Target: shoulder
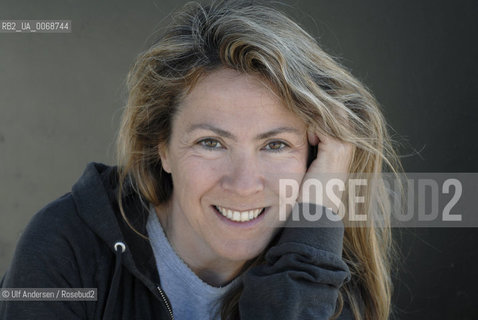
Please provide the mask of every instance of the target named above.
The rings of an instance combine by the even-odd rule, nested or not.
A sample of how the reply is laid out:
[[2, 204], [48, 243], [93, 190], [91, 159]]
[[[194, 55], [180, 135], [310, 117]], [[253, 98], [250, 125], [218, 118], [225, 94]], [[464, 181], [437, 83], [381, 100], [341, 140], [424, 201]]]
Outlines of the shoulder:
[[78, 214], [71, 193], [67, 193], [49, 204], [34, 215], [23, 232], [16, 247], [14, 255], [4, 279], [3, 286], [14, 287], [83, 287], [87, 278], [94, 279], [95, 260], [99, 260], [107, 248], [103, 248], [101, 243]]
[[[71, 194], [68, 193], [50, 203], [34, 215], [22, 234], [9, 267], [1, 281], [0, 286], [4, 288], [90, 288], [95, 287], [95, 272], [97, 268], [91, 258], [90, 251], [96, 244], [85, 225], [78, 216]], [[34, 315], [39, 319], [53, 318], [61, 314], [69, 318], [78, 318], [85, 313], [84, 304], [80, 303], [60, 303], [50, 304], [44, 302], [26, 303], [0, 302], [0, 318], [14, 318], [22, 319]]]
[[51, 250], [61, 250], [58, 246], [62, 242], [68, 242], [81, 237], [85, 234], [86, 225], [78, 215], [71, 192], [66, 194], [48, 204], [34, 215], [26, 227], [18, 244], [19, 247], [27, 245], [34, 247], [41, 247], [43, 250], [52, 246]]

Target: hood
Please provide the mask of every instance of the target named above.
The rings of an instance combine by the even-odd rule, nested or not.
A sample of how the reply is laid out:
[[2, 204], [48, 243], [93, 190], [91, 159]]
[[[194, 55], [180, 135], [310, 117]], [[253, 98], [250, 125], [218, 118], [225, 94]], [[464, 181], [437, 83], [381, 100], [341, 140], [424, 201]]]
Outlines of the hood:
[[[92, 162], [88, 164], [80, 179], [73, 186], [72, 193], [79, 216], [98, 237], [116, 254], [115, 245], [118, 241], [125, 244], [125, 249], [122, 253], [122, 264], [132, 273], [150, 287], [160, 283], [153, 252], [149, 240], [142, 237], [130, 227], [121, 214], [117, 203], [118, 181], [117, 167]], [[123, 207], [129, 223], [142, 235], [147, 236], [146, 225], [149, 212], [145, 206], [146, 201], [142, 200], [140, 196], [134, 192], [131, 187], [126, 187], [123, 193]]]

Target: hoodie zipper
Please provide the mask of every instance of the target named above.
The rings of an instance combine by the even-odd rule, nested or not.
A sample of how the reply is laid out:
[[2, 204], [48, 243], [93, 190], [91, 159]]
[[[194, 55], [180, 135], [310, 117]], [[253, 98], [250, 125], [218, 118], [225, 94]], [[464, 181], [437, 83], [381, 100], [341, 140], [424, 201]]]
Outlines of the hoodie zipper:
[[168, 300], [167, 300], [163, 290], [159, 287], [161, 286], [157, 286], [157, 289], [161, 296], [163, 301], [164, 302], [169, 313], [170, 319], [173, 320], [174, 320], [174, 316], [172, 312], [172, 309], [170, 305]]

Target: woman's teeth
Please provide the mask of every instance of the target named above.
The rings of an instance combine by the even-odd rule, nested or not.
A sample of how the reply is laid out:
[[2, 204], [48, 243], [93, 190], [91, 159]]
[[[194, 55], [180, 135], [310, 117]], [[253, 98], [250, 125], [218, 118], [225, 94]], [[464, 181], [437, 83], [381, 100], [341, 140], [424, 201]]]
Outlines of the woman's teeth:
[[255, 219], [264, 209], [265, 208], [246, 211], [236, 211], [224, 208], [217, 206], [214, 207], [225, 217], [233, 221], [240, 222], [246, 222]]

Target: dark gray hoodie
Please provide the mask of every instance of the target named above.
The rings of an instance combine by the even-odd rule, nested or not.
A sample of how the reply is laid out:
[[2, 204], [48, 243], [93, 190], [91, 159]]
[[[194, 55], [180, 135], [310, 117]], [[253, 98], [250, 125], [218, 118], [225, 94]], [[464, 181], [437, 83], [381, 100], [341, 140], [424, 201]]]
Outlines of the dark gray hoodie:
[[[141, 237], [125, 224], [116, 202], [117, 180], [117, 168], [91, 162], [71, 191], [48, 205], [34, 216], [21, 237], [11, 264], [0, 283], [2, 288], [97, 288], [97, 301], [0, 301], [0, 319], [173, 319], [167, 298], [161, 288], [154, 256], [149, 241]], [[337, 227], [317, 228], [284, 228], [265, 255], [267, 263], [250, 268], [242, 277], [243, 292], [239, 302], [240, 319], [278, 320], [283, 319], [328, 319], [334, 314], [339, 288], [350, 279], [349, 269], [342, 259], [343, 224], [338, 222]], [[135, 192], [126, 188], [124, 196], [125, 211], [129, 220], [140, 233], [147, 234], [146, 227], [148, 212]], [[353, 319], [347, 303], [339, 319]], [[126, 246], [124, 251], [116, 245], [119, 241]]]

